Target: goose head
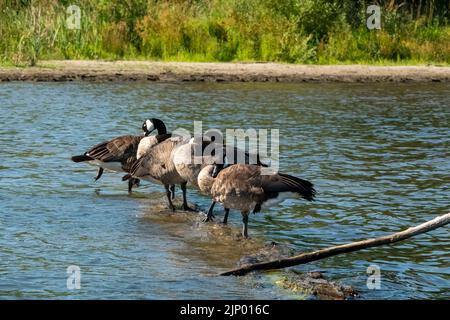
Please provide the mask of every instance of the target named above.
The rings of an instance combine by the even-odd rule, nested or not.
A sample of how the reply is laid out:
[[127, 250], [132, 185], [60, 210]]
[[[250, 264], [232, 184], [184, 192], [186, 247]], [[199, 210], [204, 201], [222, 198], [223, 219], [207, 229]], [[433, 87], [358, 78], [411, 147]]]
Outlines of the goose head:
[[153, 118], [145, 120], [142, 126], [142, 130], [144, 131], [145, 136], [147, 136], [155, 130], [157, 130], [158, 134], [166, 134], [167, 132], [166, 126], [162, 120], [156, 118]]

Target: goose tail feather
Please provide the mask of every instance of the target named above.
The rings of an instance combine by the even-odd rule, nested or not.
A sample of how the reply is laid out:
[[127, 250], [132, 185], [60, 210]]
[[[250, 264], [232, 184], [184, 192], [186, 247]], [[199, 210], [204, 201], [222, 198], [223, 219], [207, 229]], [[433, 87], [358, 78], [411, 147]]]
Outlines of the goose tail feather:
[[131, 174], [127, 174], [122, 177], [122, 181], [125, 181], [131, 179], [132, 175]]
[[84, 154], [83, 155], [79, 155], [73, 156], [71, 158], [72, 161], [77, 163], [86, 161], [90, 161], [94, 159]]
[[278, 174], [282, 182], [289, 187], [290, 191], [298, 193], [300, 196], [306, 200], [310, 201], [314, 201], [315, 195], [316, 195], [316, 191], [313, 184], [310, 182], [306, 180], [289, 175], [280, 173]]

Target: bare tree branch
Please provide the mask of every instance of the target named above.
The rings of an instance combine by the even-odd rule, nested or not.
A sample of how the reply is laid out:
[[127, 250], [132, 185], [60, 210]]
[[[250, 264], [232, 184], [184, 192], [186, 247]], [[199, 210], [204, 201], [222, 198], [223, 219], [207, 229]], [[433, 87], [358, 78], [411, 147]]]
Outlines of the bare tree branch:
[[306, 263], [345, 253], [347, 253], [378, 246], [395, 243], [438, 228], [450, 223], [450, 212], [434, 219], [414, 227], [409, 228], [403, 231], [377, 238], [369, 239], [351, 243], [335, 246], [319, 250], [294, 256], [288, 258], [253, 264], [245, 265], [239, 268], [224, 272], [220, 274], [225, 276], [232, 275], [244, 275], [252, 271], [259, 270], [267, 270], [284, 268]]

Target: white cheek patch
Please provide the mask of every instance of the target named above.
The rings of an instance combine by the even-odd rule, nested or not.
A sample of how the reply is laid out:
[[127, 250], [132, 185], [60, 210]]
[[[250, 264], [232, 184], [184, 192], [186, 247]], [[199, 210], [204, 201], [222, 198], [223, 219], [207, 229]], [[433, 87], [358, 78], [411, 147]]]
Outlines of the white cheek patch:
[[153, 130], [154, 129], [154, 125], [153, 124], [150, 120], [146, 120], [147, 131], [149, 131], [149, 132]]
[[150, 132], [155, 129], [155, 126], [152, 124], [154, 123], [149, 120], [145, 120], [145, 124], [147, 127], [147, 132]]

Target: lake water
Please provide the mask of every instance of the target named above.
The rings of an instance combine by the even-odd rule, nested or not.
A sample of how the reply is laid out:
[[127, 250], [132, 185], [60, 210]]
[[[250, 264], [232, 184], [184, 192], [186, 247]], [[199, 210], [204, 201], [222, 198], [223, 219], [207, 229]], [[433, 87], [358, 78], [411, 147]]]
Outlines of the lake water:
[[[277, 286], [269, 276], [221, 277], [217, 273], [235, 267], [242, 256], [253, 253], [262, 244], [274, 241], [301, 252], [383, 235], [416, 225], [450, 211], [450, 84], [288, 84], [198, 83], [176, 84], [150, 83], [17, 83], [0, 83], [0, 158], [0, 298], [98, 298], [153, 299], [164, 298], [251, 299], [255, 298], [282, 299], [293, 297]], [[143, 119], [157, 117], [165, 121], [171, 131], [180, 127], [192, 130], [194, 120], [203, 120], [203, 128], [280, 128], [280, 170], [313, 181], [318, 191], [317, 201], [312, 203], [294, 199], [250, 217], [249, 231], [252, 239], [246, 243], [235, 236], [240, 232], [241, 216], [237, 211], [230, 214], [229, 227], [201, 223], [202, 214], [160, 212], [165, 205], [163, 187], [145, 182], [130, 197], [120, 174], [106, 172], [98, 182], [93, 181], [97, 169], [87, 165], [71, 163], [70, 157], [101, 141], [124, 134], [139, 134]], [[300, 271], [321, 271], [328, 279], [352, 286], [360, 292], [358, 299], [391, 299], [450, 298], [450, 245], [449, 228], [445, 227], [404, 242], [343, 255], [296, 267]], [[67, 267], [77, 265], [81, 272], [81, 290], [67, 289]], [[379, 291], [367, 288], [367, 267], [377, 265], [381, 274]], [[188, 201], [206, 210], [210, 200], [190, 189]], [[218, 207], [216, 214], [218, 221], [223, 215]]]

